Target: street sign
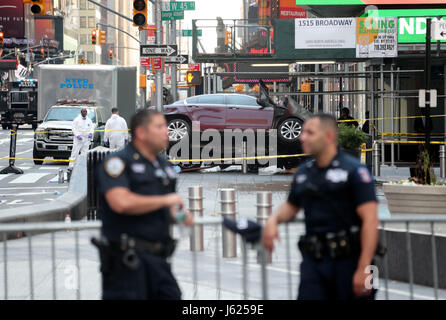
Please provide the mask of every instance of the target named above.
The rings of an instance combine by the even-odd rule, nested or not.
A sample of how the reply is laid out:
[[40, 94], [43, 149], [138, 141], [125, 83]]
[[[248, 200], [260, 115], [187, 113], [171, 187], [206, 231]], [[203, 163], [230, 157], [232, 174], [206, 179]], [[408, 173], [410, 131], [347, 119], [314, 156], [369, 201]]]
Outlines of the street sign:
[[140, 57], [140, 62], [141, 66], [146, 66], [146, 67], [150, 66], [151, 62], [151, 58], [149, 57]]
[[437, 107], [437, 91], [436, 89], [432, 89], [429, 91], [424, 90], [426, 89], [420, 89], [419, 92], [419, 107], [422, 108], [426, 107], [426, 104], [429, 104], [431, 108]]
[[186, 74], [186, 83], [189, 85], [200, 85], [201, 83], [201, 72], [197, 71], [188, 71]]
[[[185, 37], [192, 37], [192, 30], [190, 29], [184, 29], [186, 30], [182, 30], [182, 36]], [[202, 29], [197, 29], [197, 36], [202, 36]]]
[[183, 20], [184, 18], [184, 11], [162, 11], [161, 19], [162, 21], [179, 20]]
[[187, 10], [191, 11], [195, 10], [195, 2], [193, 1], [173, 1], [169, 2], [161, 2], [161, 5], [162, 11], [182, 11]]
[[165, 63], [172, 64], [188, 64], [189, 58], [189, 56], [187, 55], [180, 55], [178, 56], [174, 56], [166, 57]]
[[140, 48], [140, 56], [143, 57], [159, 57], [172, 56], [176, 56], [177, 54], [177, 45], [141, 45]]
[[156, 29], [156, 26], [154, 25], [148, 25], [148, 28], [151, 30], [147, 30], [147, 44], [155, 44], [156, 42], [156, 31], [153, 29]]
[[158, 70], [162, 70], [163, 68], [163, 64], [162, 62], [163, 58], [157, 57], [156, 57], [152, 59], [152, 67], [154, 71]]
[[194, 69], [196, 71], [200, 71], [200, 63], [189, 63], [188, 66], [189, 69]]
[[446, 21], [441, 20], [439, 21], [433, 21], [431, 22], [432, 26], [432, 30], [431, 28], [432, 34], [432, 40], [446, 40]]

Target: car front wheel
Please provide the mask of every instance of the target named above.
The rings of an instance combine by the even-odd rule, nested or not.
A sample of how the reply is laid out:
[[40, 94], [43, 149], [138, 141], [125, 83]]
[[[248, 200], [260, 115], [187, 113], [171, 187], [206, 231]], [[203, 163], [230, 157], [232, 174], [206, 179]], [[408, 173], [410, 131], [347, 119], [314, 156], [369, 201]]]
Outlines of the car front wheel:
[[168, 130], [169, 140], [172, 142], [177, 142], [183, 139], [190, 131], [190, 126], [188, 122], [186, 120], [182, 119], [173, 119], [168, 121]]
[[296, 142], [299, 138], [302, 132], [302, 121], [296, 118], [288, 118], [281, 122], [278, 128], [278, 135], [280, 140], [287, 143], [292, 143]]

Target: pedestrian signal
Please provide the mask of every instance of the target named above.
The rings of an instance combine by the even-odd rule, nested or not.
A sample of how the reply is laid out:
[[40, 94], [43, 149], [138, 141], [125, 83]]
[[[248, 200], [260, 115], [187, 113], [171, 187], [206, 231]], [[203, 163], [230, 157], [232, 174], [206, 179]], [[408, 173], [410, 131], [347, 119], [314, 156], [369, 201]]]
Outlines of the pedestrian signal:
[[201, 72], [197, 71], [188, 71], [186, 74], [186, 83], [189, 85], [201, 85]]

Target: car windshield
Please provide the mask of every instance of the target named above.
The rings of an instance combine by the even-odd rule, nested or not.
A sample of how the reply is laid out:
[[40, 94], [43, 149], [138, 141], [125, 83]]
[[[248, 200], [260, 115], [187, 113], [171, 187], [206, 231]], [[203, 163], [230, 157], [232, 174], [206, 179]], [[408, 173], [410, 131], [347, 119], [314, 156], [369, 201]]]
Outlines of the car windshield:
[[[81, 108], [71, 107], [55, 107], [51, 108], [46, 117], [45, 121], [73, 121], [80, 113]], [[93, 109], [89, 108], [87, 108], [87, 115], [94, 123], [96, 120], [95, 113]]]

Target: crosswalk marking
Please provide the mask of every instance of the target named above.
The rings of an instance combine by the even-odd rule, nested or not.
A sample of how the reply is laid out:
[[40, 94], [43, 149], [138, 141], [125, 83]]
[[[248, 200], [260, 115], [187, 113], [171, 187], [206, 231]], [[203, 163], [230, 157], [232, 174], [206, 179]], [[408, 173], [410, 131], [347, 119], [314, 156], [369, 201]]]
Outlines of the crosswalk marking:
[[28, 173], [20, 176], [20, 177], [9, 182], [11, 184], [29, 184], [37, 182], [39, 180], [45, 176], [49, 174], [46, 173]]

